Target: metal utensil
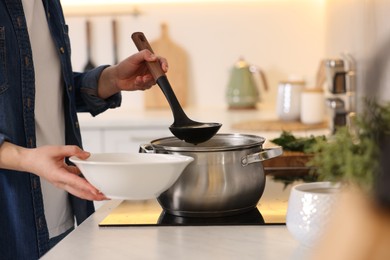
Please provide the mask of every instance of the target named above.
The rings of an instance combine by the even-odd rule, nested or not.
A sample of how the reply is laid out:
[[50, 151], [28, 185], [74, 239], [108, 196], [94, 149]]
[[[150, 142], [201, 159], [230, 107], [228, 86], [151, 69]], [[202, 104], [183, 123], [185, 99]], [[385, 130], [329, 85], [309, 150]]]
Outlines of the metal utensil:
[[[174, 123], [169, 128], [174, 136], [189, 143], [196, 144], [204, 142], [213, 137], [218, 131], [223, 124], [217, 123], [203, 123], [194, 121], [187, 117], [180, 104], [163, 70], [162, 70], [158, 61], [154, 62], [148, 62], [147, 65], [155, 80], [163, 92], [168, 101], [172, 111], [174, 119]], [[139, 51], [147, 49], [153, 53], [151, 46], [142, 32], [136, 32], [132, 34], [132, 39]]]

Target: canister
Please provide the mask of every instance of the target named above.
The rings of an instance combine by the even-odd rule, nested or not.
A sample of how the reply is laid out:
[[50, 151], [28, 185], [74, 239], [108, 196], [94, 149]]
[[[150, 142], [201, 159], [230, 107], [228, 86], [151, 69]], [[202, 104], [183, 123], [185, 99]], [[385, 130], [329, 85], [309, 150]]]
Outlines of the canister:
[[297, 121], [300, 119], [301, 101], [301, 94], [304, 87], [305, 83], [304, 81], [282, 81], [278, 84], [277, 107], [276, 105], [277, 115], [280, 120], [289, 121]]
[[323, 122], [325, 118], [325, 100], [324, 93], [323, 89], [319, 88], [309, 88], [302, 91], [301, 96], [301, 104], [300, 119], [303, 124], [317, 124]]

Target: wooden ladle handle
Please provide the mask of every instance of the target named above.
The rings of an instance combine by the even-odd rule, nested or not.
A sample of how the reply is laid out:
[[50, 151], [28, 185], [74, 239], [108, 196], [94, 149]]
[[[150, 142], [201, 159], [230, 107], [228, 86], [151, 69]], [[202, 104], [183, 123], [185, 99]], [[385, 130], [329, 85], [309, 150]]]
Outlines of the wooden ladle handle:
[[[142, 32], [134, 32], [131, 37], [134, 43], [139, 51], [146, 49], [154, 53], [148, 41], [145, 36]], [[159, 61], [155, 61], [153, 62], [147, 62], [147, 66], [154, 79], [155, 80], [156, 80], [162, 76], [166, 76], [164, 72], [161, 68]]]

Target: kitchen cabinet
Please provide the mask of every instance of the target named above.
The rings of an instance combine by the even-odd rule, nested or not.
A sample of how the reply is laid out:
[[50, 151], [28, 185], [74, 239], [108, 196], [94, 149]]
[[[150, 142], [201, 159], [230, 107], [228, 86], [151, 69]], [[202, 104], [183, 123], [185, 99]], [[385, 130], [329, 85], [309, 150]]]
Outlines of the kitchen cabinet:
[[90, 129], [86, 130], [82, 130], [81, 132], [83, 144], [83, 148], [87, 151], [95, 153], [103, 152], [104, 151], [103, 144], [103, 131], [99, 129]]
[[128, 127], [123, 129], [98, 128], [92, 129], [82, 129], [81, 132], [83, 140], [83, 145], [85, 150], [96, 153], [125, 152], [138, 152], [141, 144], [146, 144], [153, 140], [158, 138], [172, 136], [172, 135], [167, 127], [163, 127], [159, 128], [153, 127], [147, 128], [149, 127], [137, 128]]
[[172, 135], [167, 127], [157, 128], [148, 128], [143, 128], [136, 129], [114, 130], [110, 130], [104, 131], [103, 136], [104, 144], [103, 142], [104, 152], [138, 152], [140, 145], [150, 143], [152, 140]]
[[168, 136], [172, 136], [168, 128], [172, 122], [170, 111], [129, 111], [122, 109], [109, 110], [95, 117], [85, 113], [78, 113], [84, 149], [90, 152], [99, 153], [106, 152], [138, 152], [140, 144], [148, 143], [152, 140]]

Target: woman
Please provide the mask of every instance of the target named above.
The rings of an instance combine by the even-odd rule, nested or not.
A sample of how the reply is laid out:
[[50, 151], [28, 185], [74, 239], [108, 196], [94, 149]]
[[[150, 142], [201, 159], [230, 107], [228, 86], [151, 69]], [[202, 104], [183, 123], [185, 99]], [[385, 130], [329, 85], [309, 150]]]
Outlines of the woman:
[[1, 210], [0, 227], [0, 255], [2, 259], [35, 259], [39, 258], [74, 228], [74, 218], [78, 225], [94, 212], [92, 200], [103, 200], [107, 198], [81, 176], [78, 169], [65, 163], [66, 158], [74, 155], [83, 159], [88, 157], [89, 153], [82, 150], [80, 131], [76, 112], [89, 112], [94, 116], [108, 109], [120, 106], [122, 90], [145, 90], [155, 84], [145, 65], [145, 61], [159, 61], [163, 70], [167, 72], [167, 63], [165, 59], [157, 57], [148, 51], [142, 51], [131, 56], [115, 66], [101, 66], [85, 73], [74, 73], [71, 66], [69, 37], [59, 0], [0, 0], [0, 206]]

